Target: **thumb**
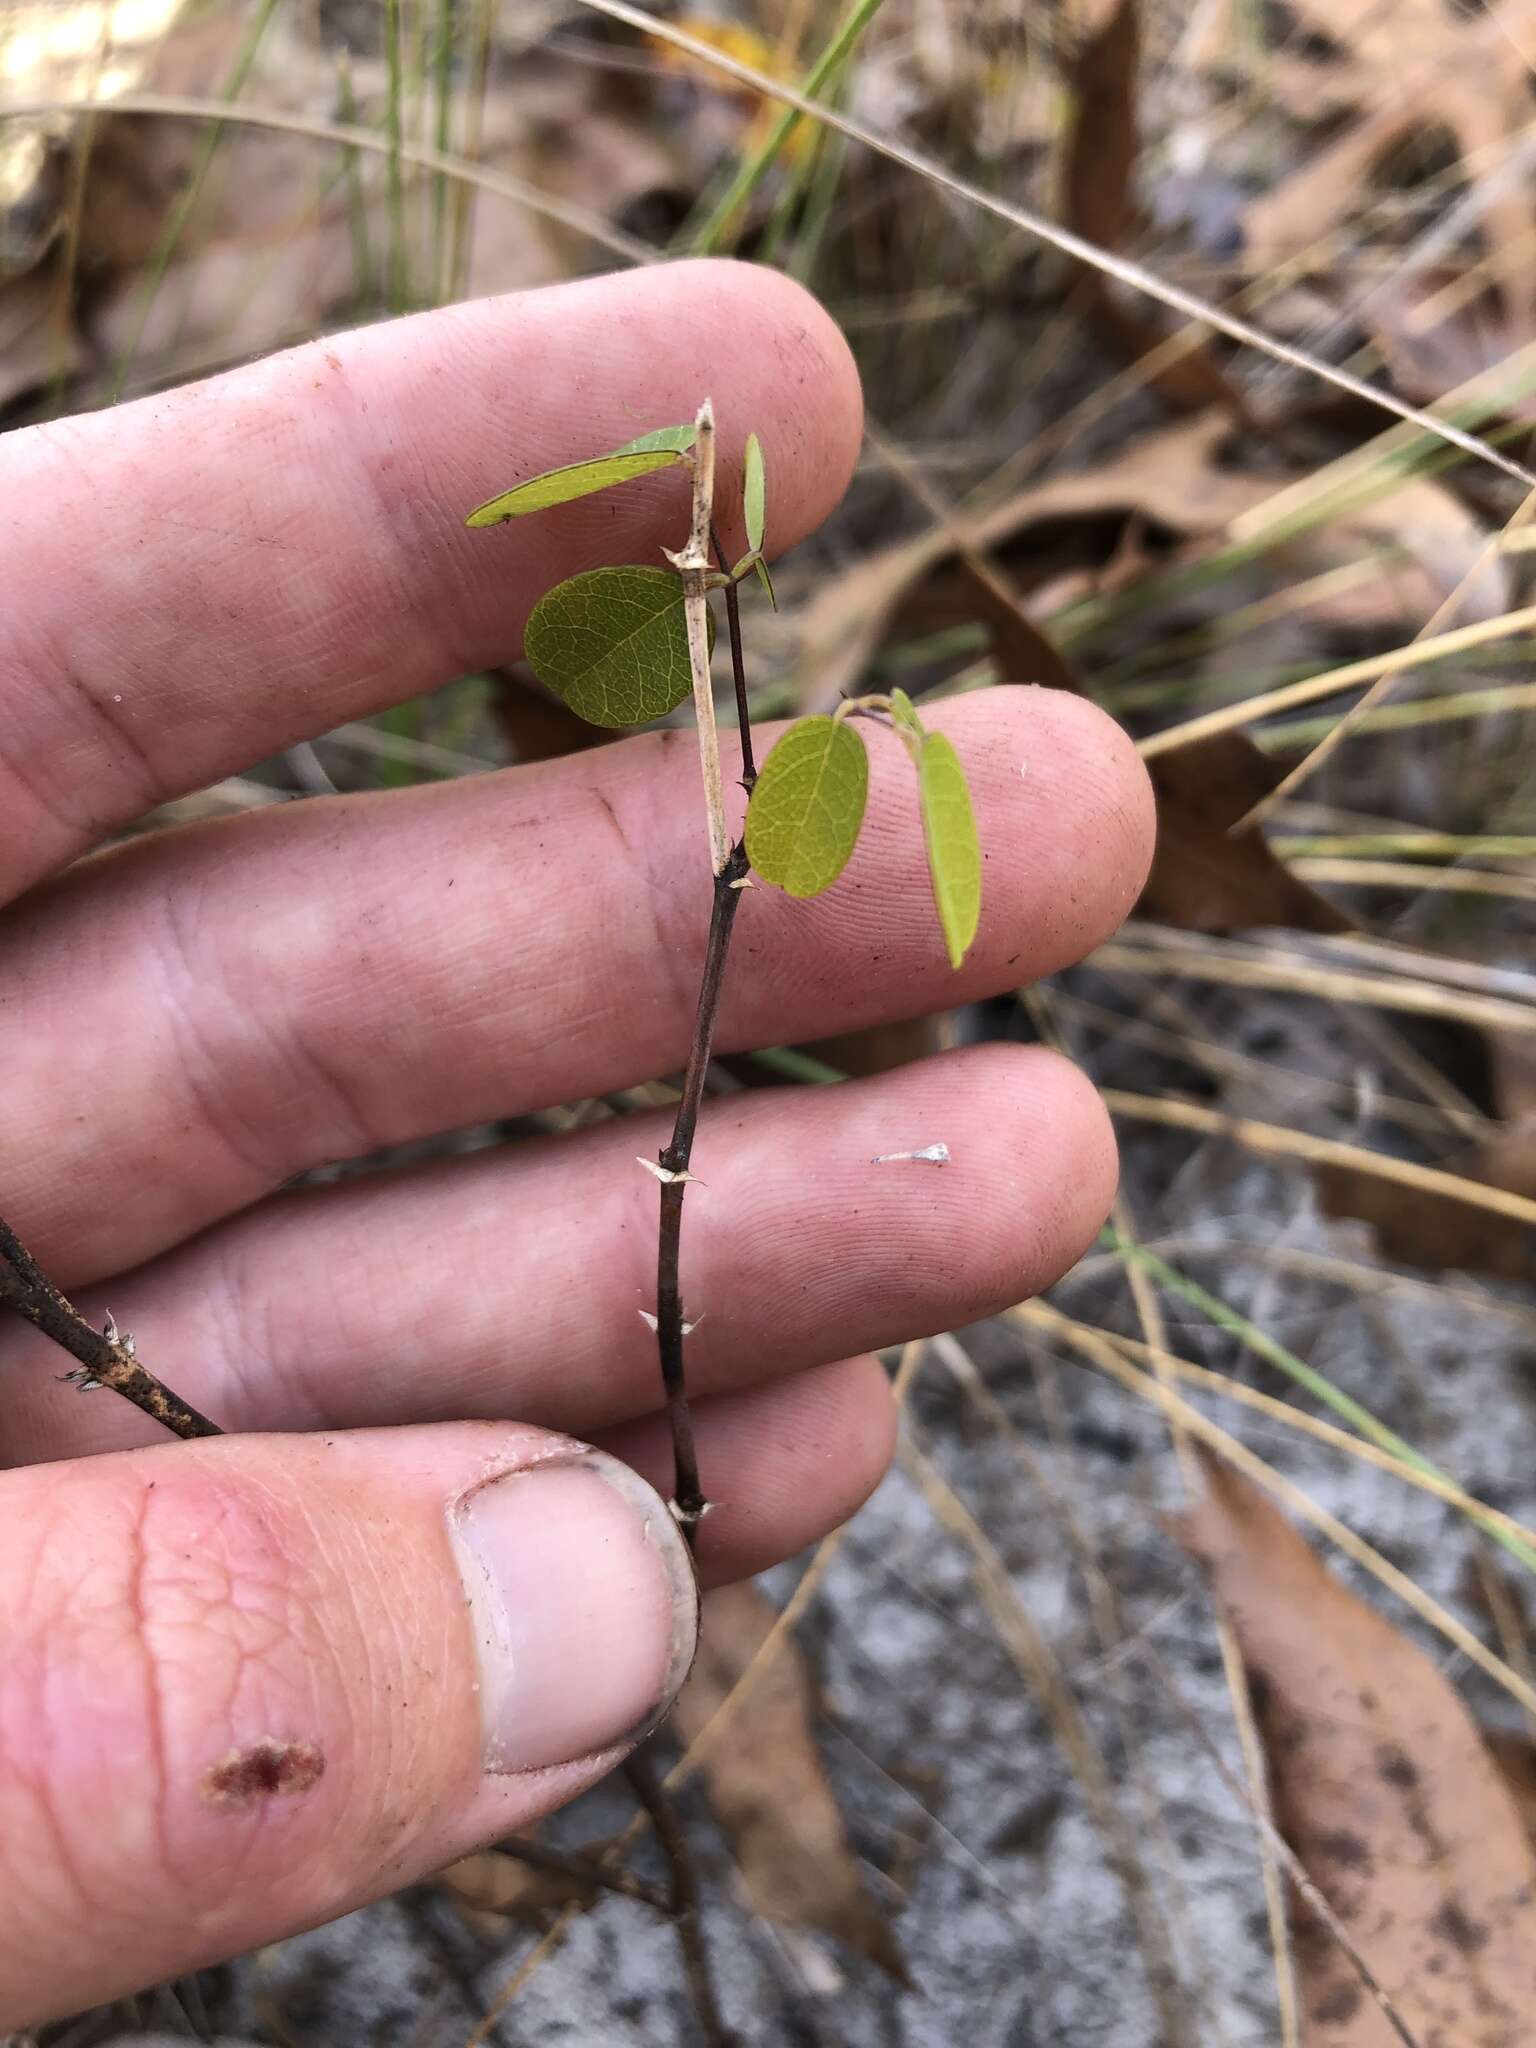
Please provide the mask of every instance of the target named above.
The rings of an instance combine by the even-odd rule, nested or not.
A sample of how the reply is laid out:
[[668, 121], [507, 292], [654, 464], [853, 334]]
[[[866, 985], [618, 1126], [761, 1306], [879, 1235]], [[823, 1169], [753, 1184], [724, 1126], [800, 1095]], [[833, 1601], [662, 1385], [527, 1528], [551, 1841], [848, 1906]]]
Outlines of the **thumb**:
[[467, 1424], [309, 1437], [222, 1438], [8, 1473], [0, 1490], [0, 1897], [0, 2033], [122, 1993], [339, 1915], [547, 1812], [601, 1776], [669, 1706], [695, 1649], [698, 1597], [687, 1548], [661, 1499], [618, 1460], [540, 1430]]

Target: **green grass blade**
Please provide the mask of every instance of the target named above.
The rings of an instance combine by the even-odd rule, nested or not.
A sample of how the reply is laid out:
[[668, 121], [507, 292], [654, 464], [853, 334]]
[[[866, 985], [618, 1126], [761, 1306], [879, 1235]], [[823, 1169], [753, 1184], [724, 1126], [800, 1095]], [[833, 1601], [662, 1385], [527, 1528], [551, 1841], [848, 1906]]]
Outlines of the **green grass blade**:
[[[1168, 1292], [1192, 1306], [1306, 1390], [1362, 1436], [1416, 1470], [1432, 1478], [1454, 1484], [1455, 1480], [1348, 1394], [1220, 1298], [1141, 1245], [1127, 1239], [1111, 1226], [1102, 1233], [1102, 1240], [1121, 1257], [1140, 1266]], [[1468, 1517], [1530, 1572], [1536, 1573], [1536, 1549], [1498, 1523], [1467, 1508]]]
[[[768, 173], [804, 116], [798, 109], [787, 108], [760, 149], [741, 166], [691, 241], [693, 254], [716, 254], [730, 241], [737, 219], [764, 176]], [[854, 5], [797, 88], [803, 97], [814, 96], [840, 69], [883, 4], [883, 0], [856, 0]]]
[[[128, 339], [113, 366], [106, 402], [115, 403], [121, 398], [130, 369], [138, 353], [156, 297], [187, 226], [203, 194], [206, 181], [225, 131], [223, 122], [211, 122], [188, 182], [171, 210], [145, 266], [145, 276], [134, 311]], [[220, 97], [231, 103], [241, 94], [256, 60], [267, 29], [277, 10], [277, 0], [259, 0], [235, 57]]]

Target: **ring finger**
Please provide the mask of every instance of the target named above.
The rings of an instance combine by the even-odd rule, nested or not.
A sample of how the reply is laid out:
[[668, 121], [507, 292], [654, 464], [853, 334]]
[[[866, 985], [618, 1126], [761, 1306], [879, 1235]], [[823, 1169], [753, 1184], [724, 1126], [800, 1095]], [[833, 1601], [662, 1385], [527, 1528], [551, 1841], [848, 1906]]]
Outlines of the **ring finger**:
[[[99, 1322], [107, 1308], [176, 1390], [230, 1430], [308, 1429], [511, 1415], [585, 1437], [645, 1415], [657, 1395], [655, 1343], [640, 1313], [655, 1307], [655, 1189], [636, 1156], [654, 1153], [666, 1120], [645, 1116], [428, 1169], [282, 1196], [79, 1302]], [[1096, 1095], [1067, 1063], [1041, 1049], [987, 1045], [834, 1089], [774, 1090], [713, 1105], [700, 1126], [684, 1239], [683, 1287], [696, 1328], [687, 1345], [694, 1392], [727, 1392], [984, 1316], [1048, 1283], [1079, 1254], [1102, 1219], [1114, 1187], [1114, 1143]], [[18, 1324], [0, 1353], [13, 1389], [7, 1460], [21, 1462], [158, 1440], [158, 1428], [122, 1403], [81, 1403], [42, 1340]], [[902, 1157], [942, 1142], [947, 1164]]]

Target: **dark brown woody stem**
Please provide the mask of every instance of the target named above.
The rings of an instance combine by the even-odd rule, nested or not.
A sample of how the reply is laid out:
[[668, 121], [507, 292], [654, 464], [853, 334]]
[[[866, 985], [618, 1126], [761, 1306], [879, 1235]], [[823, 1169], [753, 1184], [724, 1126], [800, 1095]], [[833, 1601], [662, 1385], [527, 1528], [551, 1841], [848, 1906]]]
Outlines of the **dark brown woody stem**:
[[[726, 585], [725, 597], [734, 689], [742, 751], [741, 785], [750, 796], [757, 779], [753, 749], [743, 655], [738, 584], [732, 577]], [[711, 539], [720, 568], [729, 577], [729, 571], [718, 534], [711, 528]]]
[[687, 1982], [706, 2048], [732, 2048], [736, 2038], [722, 2019], [702, 1933], [697, 1879], [684, 1830], [644, 1748], [628, 1758], [623, 1770], [633, 1794], [651, 1821], [669, 1870], [669, 1908], [677, 1931]]
[[137, 1361], [130, 1337], [118, 1334], [109, 1319], [107, 1334], [96, 1331], [73, 1307], [61, 1291], [48, 1280], [10, 1226], [0, 1219], [0, 1303], [12, 1308], [78, 1361], [75, 1370], [63, 1376], [85, 1391], [105, 1386], [128, 1400], [180, 1438], [204, 1438], [222, 1433], [217, 1425], [199, 1413]]
[[674, 1450], [676, 1513], [691, 1545], [707, 1503], [700, 1484], [691, 1418], [686, 1397], [683, 1358], [685, 1328], [679, 1281], [682, 1212], [693, 1142], [711, 1051], [730, 938], [749, 865], [743, 843], [732, 848], [726, 867], [714, 878], [712, 911], [691, 1047], [671, 1141], [658, 1157], [664, 1176], [660, 1192], [656, 1318], [659, 1355]]

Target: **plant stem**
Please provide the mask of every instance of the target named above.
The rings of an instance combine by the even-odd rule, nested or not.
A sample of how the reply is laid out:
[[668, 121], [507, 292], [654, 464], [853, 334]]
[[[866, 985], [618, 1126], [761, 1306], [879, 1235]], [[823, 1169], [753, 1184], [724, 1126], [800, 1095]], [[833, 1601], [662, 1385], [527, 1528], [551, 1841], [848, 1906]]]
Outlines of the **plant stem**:
[[595, 1856], [579, 1851], [558, 1851], [529, 1838], [512, 1837], [503, 1839], [495, 1845], [496, 1852], [531, 1869], [566, 1882], [572, 1898], [589, 1904], [596, 1891], [605, 1890], [636, 1900], [671, 1918], [673, 1908], [671, 1892], [627, 1869], [610, 1867]]
[[711, 1051], [730, 939], [748, 868], [744, 845], [739, 842], [728, 854], [726, 866], [715, 878], [711, 919], [692, 1041], [671, 1141], [658, 1157], [663, 1176], [660, 1192], [656, 1313], [659, 1356], [674, 1451], [674, 1509], [691, 1545], [707, 1504], [700, 1483], [684, 1375], [683, 1345], [686, 1332], [679, 1277], [682, 1212], [693, 1142]]
[[685, 617], [701, 766], [704, 785], [712, 874], [720, 875], [730, 855], [730, 840], [725, 821], [722, 780], [710, 661], [707, 580], [710, 568], [715, 455], [715, 423], [711, 400], [705, 398], [696, 417], [696, 437], [690, 459], [693, 476], [692, 518], [688, 542], [680, 554], [667, 551], [683, 582]]
[[221, 1434], [219, 1427], [199, 1413], [137, 1361], [130, 1337], [118, 1335], [109, 1317], [107, 1334], [95, 1331], [44, 1274], [11, 1228], [0, 1218], [0, 1303], [10, 1306], [78, 1361], [76, 1370], [64, 1376], [85, 1391], [106, 1386], [124, 1397], [180, 1438], [201, 1438]]
[[697, 1880], [685, 1833], [644, 1749], [627, 1759], [623, 1772], [642, 1810], [648, 1815], [668, 1866], [670, 1881], [669, 1909], [677, 1931], [687, 1981], [701, 2032], [708, 2048], [729, 2048], [735, 2038], [723, 2023], [703, 1941], [700, 1920]]
[[[655, 1326], [675, 1467], [673, 1508], [691, 1548], [708, 1503], [701, 1486], [685, 1381], [683, 1345], [687, 1331], [679, 1286], [682, 1213], [694, 1135], [710, 1058], [729, 942], [749, 868], [743, 842], [731, 844], [725, 823], [722, 774], [709, 659], [707, 592], [711, 544], [719, 551], [712, 523], [715, 424], [711, 402], [706, 397], [697, 414], [697, 436], [692, 453], [693, 487], [691, 531], [685, 549], [669, 556], [682, 577], [713, 880], [713, 903], [691, 1046], [671, 1141], [658, 1157], [660, 1192]], [[736, 591], [729, 585], [727, 603], [746, 787], [755, 781]]]
[[[750, 796], [757, 780], [752, 741], [742, 642], [738, 585], [733, 577], [726, 585], [725, 597], [734, 689], [742, 754], [741, 785]], [[711, 538], [720, 570], [729, 576], [729, 566], [717, 532], [711, 525]]]

